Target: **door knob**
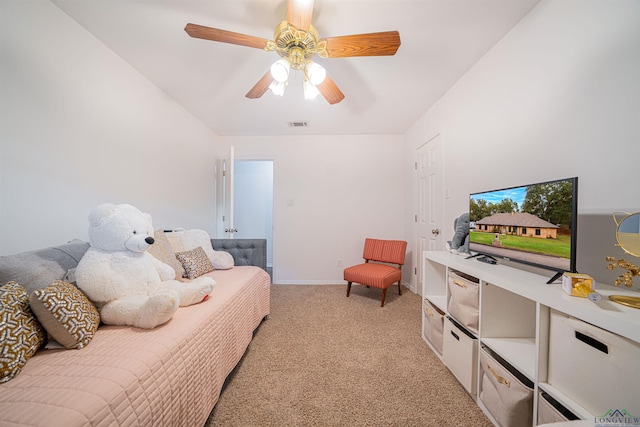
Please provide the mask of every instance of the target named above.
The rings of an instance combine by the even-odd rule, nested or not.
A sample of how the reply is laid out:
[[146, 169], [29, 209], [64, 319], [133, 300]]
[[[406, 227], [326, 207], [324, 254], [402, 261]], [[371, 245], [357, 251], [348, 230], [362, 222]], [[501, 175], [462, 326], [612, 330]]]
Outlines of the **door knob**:
[[432, 234], [437, 236], [438, 235], [440, 234], [440, 230], [438, 229], [432, 229]]

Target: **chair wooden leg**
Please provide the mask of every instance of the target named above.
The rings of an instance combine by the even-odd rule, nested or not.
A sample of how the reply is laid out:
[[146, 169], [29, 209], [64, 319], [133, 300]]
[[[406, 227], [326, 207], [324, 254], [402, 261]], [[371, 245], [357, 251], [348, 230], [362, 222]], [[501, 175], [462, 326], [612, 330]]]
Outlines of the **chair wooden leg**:
[[348, 282], [347, 291], [346, 295], [348, 298], [350, 294], [350, 290], [351, 288], [352, 282]]
[[401, 284], [399, 280], [398, 285], [399, 295], [402, 295], [401, 288]]
[[382, 307], [384, 306], [385, 298], [387, 289], [385, 288], [386, 289], [382, 289], [382, 293], [381, 306]]

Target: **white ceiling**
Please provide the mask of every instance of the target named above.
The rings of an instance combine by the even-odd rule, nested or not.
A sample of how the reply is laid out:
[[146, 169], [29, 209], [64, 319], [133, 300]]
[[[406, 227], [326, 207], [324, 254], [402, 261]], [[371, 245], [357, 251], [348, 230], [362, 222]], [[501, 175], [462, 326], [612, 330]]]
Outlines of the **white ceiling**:
[[[284, 97], [275, 96], [269, 91], [260, 99], [249, 99], [244, 96], [279, 56], [274, 52], [192, 38], [183, 29], [188, 22], [271, 39], [276, 25], [286, 17], [286, 0], [51, 0], [59, 7], [112, 50], [219, 135], [366, 134], [403, 134], [474, 64], [540, 0], [316, 0], [312, 22], [322, 37], [396, 30], [400, 31], [401, 45], [395, 56], [317, 59], [346, 96], [340, 104], [330, 105], [321, 96], [312, 101], [304, 101], [300, 72], [293, 73]], [[293, 121], [308, 121], [307, 128], [292, 128], [287, 124]]]

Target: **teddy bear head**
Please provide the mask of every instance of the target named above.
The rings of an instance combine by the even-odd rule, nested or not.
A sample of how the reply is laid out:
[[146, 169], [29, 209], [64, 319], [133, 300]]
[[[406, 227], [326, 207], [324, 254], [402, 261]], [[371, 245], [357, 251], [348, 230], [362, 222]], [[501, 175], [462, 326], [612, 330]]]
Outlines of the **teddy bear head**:
[[145, 252], [154, 242], [152, 221], [150, 215], [129, 204], [118, 204], [104, 203], [91, 210], [89, 217], [89, 240], [92, 247], [110, 252], [125, 251], [131, 251], [139, 253]]

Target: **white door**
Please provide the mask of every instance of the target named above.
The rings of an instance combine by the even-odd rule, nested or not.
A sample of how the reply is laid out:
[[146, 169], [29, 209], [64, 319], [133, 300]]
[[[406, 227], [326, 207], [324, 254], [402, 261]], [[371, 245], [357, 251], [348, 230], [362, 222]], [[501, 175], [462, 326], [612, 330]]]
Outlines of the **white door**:
[[217, 171], [216, 200], [217, 220], [216, 235], [219, 238], [233, 238], [236, 231], [234, 223], [234, 147], [231, 146], [227, 155], [223, 158], [218, 159]]
[[417, 179], [416, 187], [418, 192], [416, 199], [418, 204], [416, 217], [417, 227], [416, 251], [417, 261], [418, 293], [422, 295], [423, 277], [422, 254], [424, 250], [445, 250], [443, 230], [444, 196], [442, 135], [438, 134], [417, 149], [416, 159]]

